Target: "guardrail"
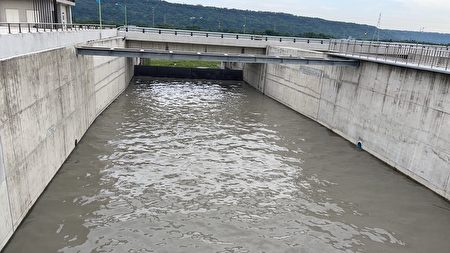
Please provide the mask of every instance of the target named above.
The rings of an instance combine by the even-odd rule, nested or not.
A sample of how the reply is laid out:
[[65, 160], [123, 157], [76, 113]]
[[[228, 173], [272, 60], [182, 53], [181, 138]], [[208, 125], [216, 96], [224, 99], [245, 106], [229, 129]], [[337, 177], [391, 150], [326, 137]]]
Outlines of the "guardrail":
[[169, 29], [151, 28], [128, 26], [123, 26], [118, 28], [119, 31], [124, 32], [134, 32], [163, 35], [184, 36], [196, 37], [211, 38], [232, 39], [241, 40], [245, 40], [275, 42], [305, 43], [327, 44], [331, 41], [327, 39], [308, 38], [294, 37], [273, 36], [252, 34], [228, 33], [203, 31], [185, 30]]
[[332, 53], [344, 56], [348, 56], [371, 60], [382, 61], [389, 63], [400, 63], [409, 66], [414, 66], [427, 67], [432, 69], [448, 71], [450, 70], [450, 47], [448, 46], [404, 43], [394, 43], [376, 42], [352, 40], [331, 40], [329, 47], [329, 51]]
[[109, 29], [114, 29], [117, 27], [113, 25], [104, 25], [100, 26], [99, 24], [74, 24], [52, 23], [12, 23], [0, 22], [0, 34], [18, 34], [22, 33], [43, 32], [61, 31], [82, 30], [88, 30]]

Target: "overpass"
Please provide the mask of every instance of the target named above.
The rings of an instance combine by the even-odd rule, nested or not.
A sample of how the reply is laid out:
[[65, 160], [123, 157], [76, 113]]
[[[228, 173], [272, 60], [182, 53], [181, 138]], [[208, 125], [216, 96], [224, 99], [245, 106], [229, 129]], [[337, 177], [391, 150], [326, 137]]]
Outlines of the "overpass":
[[334, 56], [328, 56], [325, 54], [315, 54], [314, 56], [296, 57], [289, 55], [278, 55], [270, 56], [266, 55], [268, 46], [281, 46], [298, 48], [304, 50], [307, 54], [309, 49], [320, 52], [326, 50], [329, 46], [329, 40], [291, 37], [283, 37], [267, 36], [247, 34], [238, 34], [196, 31], [134, 27], [122, 27], [118, 29], [118, 35], [126, 41], [126, 48], [111, 48], [91, 47], [80, 45], [76, 47], [78, 54], [83, 55], [101, 56], [128, 57], [179, 60], [198, 60], [243, 63], [278, 64], [334, 65], [351, 66], [358, 66], [358, 60], [350, 59], [344, 59]]
[[204, 47], [210, 51], [218, 47], [226, 47], [238, 49], [235, 53], [243, 53], [240, 49], [252, 49], [246, 53], [254, 53], [259, 52], [263, 55], [264, 49], [268, 46], [279, 46], [299, 48], [307, 50], [328, 51], [330, 40], [326, 39], [304, 38], [297, 37], [271, 36], [251, 34], [242, 34], [215, 32], [171, 29], [165, 29], [138, 27], [118, 27], [118, 35], [124, 37], [127, 41], [127, 47], [132, 48], [141, 48], [171, 50], [180, 50], [178, 47], [181, 43], [185, 49], [187, 45], [191, 45], [193, 51], [203, 51]]
[[281, 56], [252, 55], [246, 54], [211, 53], [194, 52], [184, 51], [167, 51], [147, 49], [123, 48], [88, 47], [86, 46], [76, 46], [78, 55], [97, 56], [122, 57], [132, 58], [151, 59], [184, 60], [191, 60], [214, 61], [223, 62], [246, 63], [273, 64], [293, 64], [316, 65], [329, 65], [352, 66], [358, 66], [358, 60], [349, 60], [340, 58], [318, 57], [303, 57]]
[[[246, 63], [289, 64], [326, 65], [357, 66], [360, 60], [375, 62], [409, 68], [442, 73], [450, 73], [450, 51], [449, 46], [416, 44], [408, 43], [395, 43], [349, 40], [337, 40], [276, 36], [271, 36], [252, 34], [241, 34], [201, 31], [150, 28], [129, 26], [117, 28], [118, 36], [123, 37], [126, 42], [124, 48], [100, 48], [88, 47], [81, 45], [77, 46], [77, 51], [83, 55], [150, 58], [158, 59], [199, 60]], [[284, 54], [267, 56], [269, 47], [276, 47], [295, 48], [304, 52], [296, 57]]]

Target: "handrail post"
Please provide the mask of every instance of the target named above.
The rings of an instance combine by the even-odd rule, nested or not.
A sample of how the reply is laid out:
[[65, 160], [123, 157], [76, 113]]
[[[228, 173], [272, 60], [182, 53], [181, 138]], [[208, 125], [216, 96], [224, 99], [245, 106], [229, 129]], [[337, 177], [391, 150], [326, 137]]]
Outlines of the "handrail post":
[[356, 49], [357, 41], [356, 38], [353, 46], [352, 55], [356, 55]]
[[434, 53], [432, 57], [431, 63], [431, 67], [432, 69], [435, 64], [435, 61], [437, 57], [437, 55], [436, 55], [438, 51], [435, 47], [434, 52]]
[[387, 61], [389, 57], [389, 46], [391, 45], [387, 44], [386, 54], [385, 55], [385, 59], [383, 60]]
[[419, 67], [423, 56], [423, 48], [425, 47], [422, 47], [419, 59], [418, 64]]
[[398, 59], [400, 56], [401, 45], [400, 45], [398, 46], [397, 47], [397, 52], [395, 56], [393, 57], [395, 57], [394, 62], [397, 63]]
[[8, 24], [8, 31], [10, 35], [11, 33], [11, 26], [9, 22]]
[[367, 59], [368, 59], [371, 53], [370, 49], [371, 51], [372, 41], [370, 41], [369, 44], [367, 55]]
[[447, 61], [446, 64], [446, 68], [444, 69], [448, 70], [450, 62], [450, 52], [447, 52], [447, 58], [446, 56]]
[[406, 57], [406, 66], [408, 64], [409, 60], [409, 56], [411, 48], [411, 47], [412, 46], [408, 47], [408, 49], [407, 53], [405, 49]]
[[22, 33], [21, 24], [21, 23], [18, 24], [19, 28], [19, 33]]
[[375, 55], [375, 59], [378, 60], [380, 47], [380, 44], [378, 44], [376, 45], [377, 49]]

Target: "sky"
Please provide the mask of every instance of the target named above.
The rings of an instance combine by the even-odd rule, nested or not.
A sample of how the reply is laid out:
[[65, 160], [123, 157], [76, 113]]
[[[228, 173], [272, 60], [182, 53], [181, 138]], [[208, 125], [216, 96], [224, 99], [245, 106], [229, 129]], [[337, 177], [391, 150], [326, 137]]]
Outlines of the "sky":
[[301, 16], [316, 17], [332, 20], [351, 22], [373, 25], [377, 25], [378, 19], [381, 12], [381, 19], [380, 28], [387, 29], [418, 31], [450, 33], [450, 0], [165, 0], [169, 2], [191, 4], [200, 4], [206, 6], [211, 6], [242, 9], [247, 10], [268, 11], [283, 12]]

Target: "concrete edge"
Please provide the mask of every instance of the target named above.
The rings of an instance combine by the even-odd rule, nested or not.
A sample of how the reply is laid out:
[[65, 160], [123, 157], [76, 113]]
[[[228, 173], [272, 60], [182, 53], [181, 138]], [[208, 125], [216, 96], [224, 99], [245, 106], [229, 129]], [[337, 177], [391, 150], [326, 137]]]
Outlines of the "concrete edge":
[[379, 59], [370, 58], [359, 56], [353, 55], [348, 55], [336, 53], [327, 53], [328, 55], [337, 57], [357, 60], [376, 63], [389, 65], [404, 68], [426, 71], [450, 75], [450, 68], [446, 70], [445, 69], [433, 68], [430, 66], [422, 66], [415, 64], [411, 64], [399, 62], [391, 61], [387, 61]]

